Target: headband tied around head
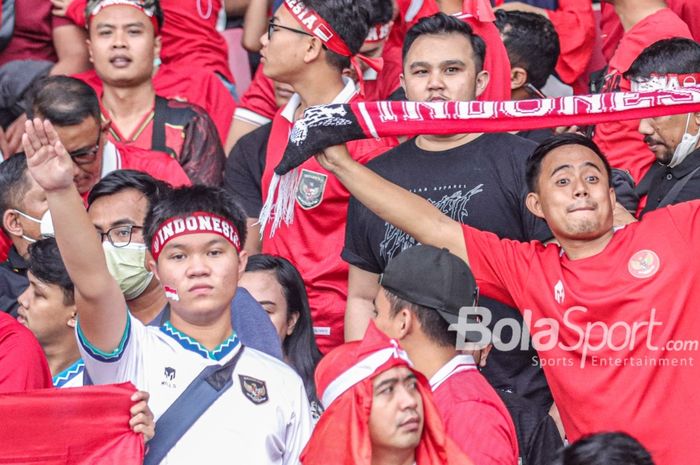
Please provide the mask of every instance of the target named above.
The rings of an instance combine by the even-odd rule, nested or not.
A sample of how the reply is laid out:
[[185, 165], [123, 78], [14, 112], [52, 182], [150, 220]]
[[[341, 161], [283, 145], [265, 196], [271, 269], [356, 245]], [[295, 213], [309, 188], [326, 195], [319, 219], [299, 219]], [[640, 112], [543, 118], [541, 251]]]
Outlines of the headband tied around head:
[[201, 233], [209, 233], [221, 236], [233, 245], [236, 251], [240, 253], [241, 249], [239, 234], [237, 228], [228, 220], [215, 214], [206, 212], [195, 212], [189, 215], [171, 218], [160, 224], [153, 236], [151, 247], [151, 254], [156, 261], [167, 243], [173, 239], [185, 235]]

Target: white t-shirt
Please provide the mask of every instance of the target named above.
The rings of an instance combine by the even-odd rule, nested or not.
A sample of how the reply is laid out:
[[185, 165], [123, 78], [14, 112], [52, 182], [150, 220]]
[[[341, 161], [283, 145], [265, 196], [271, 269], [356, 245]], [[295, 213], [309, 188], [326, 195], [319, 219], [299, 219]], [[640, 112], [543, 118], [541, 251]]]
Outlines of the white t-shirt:
[[[310, 410], [303, 383], [297, 374], [284, 363], [256, 350], [246, 347], [232, 374], [233, 385], [214, 402], [175, 445], [161, 463], [170, 465], [199, 463], [211, 465], [222, 464], [281, 465], [298, 464], [300, 454], [310, 435], [312, 427]], [[150, 393], [149, 405], [157, 420], [205, 367], [212, 365], [223, 365], [243, 348], [235, 333], [211, 352], [167, 323], [160, 327], [147, 327], [130, 315], [120, 346], [110, 355], [91, 346], [82, 333], [78, 324], [77, 330], [80, 350], [94, 384], [116, 383], [130, 381], [139, 389]]]

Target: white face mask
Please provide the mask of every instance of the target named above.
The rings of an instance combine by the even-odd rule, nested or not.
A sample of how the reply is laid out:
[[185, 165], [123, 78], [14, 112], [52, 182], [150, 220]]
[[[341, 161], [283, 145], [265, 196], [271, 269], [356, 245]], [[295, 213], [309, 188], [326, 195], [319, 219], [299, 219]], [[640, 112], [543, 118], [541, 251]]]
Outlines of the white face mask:
[[675, 150], [671, 160], [668, 165], [670, 168], [674, 168], [683, 162], [691, 153], [695, 151], [697, 145], [700, 138], [700, 127], [695, 135], [688, 134], [688, 129], [691, 117], [695, 114], [689, 112], [687, 119], [684, 135]]
[[[51, 215], [50, 211], [48, 209], [42, 216], [40, 220], [16, 209], [13, 209], [16, 213], [25, 218], [29, 220], [40, 224], [40, 233], [41, 239], [55, 236]], [[29, 237], [25, 235], [20, 236], [27, 241], [33, 243], [38, 240]]]
[[153, 273], [148, 271], [145, 267], [145, 256], [147, 248], [144, 244], [134, 243], [130, 243], [124, 246], [118, 242], [119, 247], [114, 246], [108, 241], [104, 241], [102, 245], [104, 250], [107, 264], [110, 273], [118, 283], [122, 292], [127, 300], [132, 300], [140, 296], [146, 289], [154, 277]]

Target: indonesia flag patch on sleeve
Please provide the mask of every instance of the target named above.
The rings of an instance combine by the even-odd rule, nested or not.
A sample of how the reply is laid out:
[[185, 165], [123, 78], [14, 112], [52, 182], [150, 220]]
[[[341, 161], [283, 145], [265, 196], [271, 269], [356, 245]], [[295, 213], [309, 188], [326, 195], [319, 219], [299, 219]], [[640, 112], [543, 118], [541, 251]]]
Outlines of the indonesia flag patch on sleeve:
[[169, 286], [164, 286], [165, 297], [176, 302], [180, 300], [179, 296], [176, 290], [173, 288]]

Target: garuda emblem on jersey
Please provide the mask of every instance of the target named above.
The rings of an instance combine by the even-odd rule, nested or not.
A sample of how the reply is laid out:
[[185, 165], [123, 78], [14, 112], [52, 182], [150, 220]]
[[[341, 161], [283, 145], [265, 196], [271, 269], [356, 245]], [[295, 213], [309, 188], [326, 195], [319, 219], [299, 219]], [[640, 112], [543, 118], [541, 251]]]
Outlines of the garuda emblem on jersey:
[[296, 194], [296, 200], [303, 209], [311, 209], [316, 207], [321, 203], [327, 180], [327, 175], [311, 171], [306, 169], [302, 169], [300, 178]]
[[239, 381], [240, 379], [242, 393], [252, 402], [255, 404], [264, 404], [269, 398], [265, 382], [249, 376], [243, 375], [239, 375]]
[[642, 250], [635, 253], [630, 259], [628, 263], [628, 271], [633, 276], [640, 279], [652, 277], [660, 268], [660, 260], [657, 254], [650, 250]]

